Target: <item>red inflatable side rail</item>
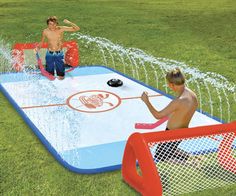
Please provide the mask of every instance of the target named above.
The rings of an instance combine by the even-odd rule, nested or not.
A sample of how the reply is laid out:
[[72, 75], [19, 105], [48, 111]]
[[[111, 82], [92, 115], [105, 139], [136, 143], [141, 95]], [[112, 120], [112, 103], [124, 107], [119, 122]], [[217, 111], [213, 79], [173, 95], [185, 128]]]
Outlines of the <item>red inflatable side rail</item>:
[[[236, 174], [236, 158], [232, 154], [232, 150], [233, 142], [236, 136], [236, 121], [232, 122], [233, 123], [214, 125], [197, 127], [191, 128], [187, 128], [175, 130], [157, 132], [141, 133], [133, 133], [129, 138], [126, 145], [123, 157], [122, 166], [122, 174], [125, 181], [136, 190], [143, 195], [148, 196], [161, 196], [163, 191], [161, 182], [160, 177], [158, 173], [158, 169], [156, 166], [149, 148], [148, 144], [157, 142], [184, 139], [188, 139], [192, 138], [201, 137], [219, 134], [223, 136], [223, 139], [220, 144], [218, 151], [218, 155], [217, 159], [219, 164], [225, 169], [231, 172]], [[141, 170], [141, 174], [138, 174], [137, 167], [137, 161]]]
[[[13, 47], [12, 57], [13, 57], [14, 62], [13, 67], [14, 67], [16, 71], [21, 71], [22, 67], [24, 63], [24, 49], [35, 49], [38, 44], [39, 43], [16, 43]], [[65, 59], [66, 64], [71, 65], [69, 66], [75, 67], [79, 65], [79, 50], [76, 42], [74, 41], [63, 42], [63, 48], [66, 48]], [[48, 46], [48, 44], [47, 43], [43, 43], [41, 48], [47, 48]]]
[[223, 168], [236, 174], [236, 158], [233, 157], [231, 148], [233, 144], [236, 135], [236, 131], [233, 135], [233, 133], [230, 133], [230, 135], [225, 135], [223, 138], [222, 142], [220, 143], [219, 150], [217, 158], [219, 163]]

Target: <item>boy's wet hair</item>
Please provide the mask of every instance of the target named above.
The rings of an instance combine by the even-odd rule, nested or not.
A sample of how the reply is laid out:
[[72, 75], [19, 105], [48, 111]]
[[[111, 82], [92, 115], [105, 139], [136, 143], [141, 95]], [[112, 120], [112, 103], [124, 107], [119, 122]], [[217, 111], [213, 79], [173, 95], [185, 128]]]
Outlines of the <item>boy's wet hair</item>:
[[166, 74], [166, 78], [169, 83], [172, 83], [176, 85], [183, 85], [185, 82], [185, 77], [184, 75], [179, 68], [176, 68], [170, 71]]
[[47, 22], [47, 26], [48, 25], [50, 21], [55, 23], [58, 24], [58, 20], [56, 16], [52, 16], [48, 17], [48, 18], [46, 22]]

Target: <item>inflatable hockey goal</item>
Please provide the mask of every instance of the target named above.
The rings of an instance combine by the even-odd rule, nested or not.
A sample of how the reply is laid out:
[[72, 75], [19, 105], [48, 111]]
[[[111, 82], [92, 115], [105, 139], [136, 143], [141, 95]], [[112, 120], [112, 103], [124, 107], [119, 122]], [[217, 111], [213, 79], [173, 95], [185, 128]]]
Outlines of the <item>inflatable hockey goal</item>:
[[136, 190], [142, 194], [147, 196], [156, 195], [177, 195], [211, 188], [215, 188], [236, 183], [236, 121], [228, 124], [211, 125], [199, 127], [157, 132], [145, 133], [135, 133], [130, 136], [127, 142], [123, 158], [122, 169], [122, 174], [125, 181]]
[[[13, 47], [12, 58], [13, 56], [13, 68], [17, 71], [21, 71], [24, 66], [31, 65], [36, 65], [37, 63], [34, 52], [34, 50], [38, 44], [39, 43], [16, 43]], [[65, 64], [70, 66], [75, 67], [79, 65], [79, 51], [77, 43], [74, 41], [68, 41], [63, 43], [63, 50], [65, 54]], [[48, 45], [47, 43], [43, 43], [41, 48], [39, 52], [41, 57], [42, 57], [43, 64], [45, 64], [45, 56]]]

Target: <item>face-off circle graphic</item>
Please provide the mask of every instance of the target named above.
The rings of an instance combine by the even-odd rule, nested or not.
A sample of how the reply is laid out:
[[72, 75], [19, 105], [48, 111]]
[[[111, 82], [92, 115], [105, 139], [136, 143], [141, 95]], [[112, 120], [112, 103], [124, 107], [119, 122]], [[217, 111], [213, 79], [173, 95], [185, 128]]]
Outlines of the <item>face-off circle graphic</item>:
[[71, 108], [80, 112], [91, 113], [95, 113], [104, 112], [115, 109], [117, 107], [121, 104], [121, 98], [117, 95], [113, 93], [107, 91], [97, 90], [90, 90], [86, 91], [82, 91], [71, 96], [67, 99], [67, 105]]

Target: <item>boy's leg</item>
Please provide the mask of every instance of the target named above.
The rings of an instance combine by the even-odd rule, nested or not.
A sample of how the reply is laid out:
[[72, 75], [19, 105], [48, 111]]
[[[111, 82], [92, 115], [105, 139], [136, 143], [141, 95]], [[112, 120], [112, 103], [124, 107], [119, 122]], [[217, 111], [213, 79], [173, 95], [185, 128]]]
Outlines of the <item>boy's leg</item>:
[[47, 51], [45, 59], [46, 59], [46, 71], [53, 75], [54, 75], [54, 58], [53, 54], [51, 54]]
[[64, 79], [65, 73], [64, 59], [64, 55], [63, 52], [59, 52], [61, 53], [58, 53], [55, 57], [56, 70], [58, 78], [59, 79]]
[[171, 159], [176, 158], [176, 151], [178, 147], [178, 145], [182, 142], [180, 141], [177, 141], [173, 142], [169, 142], [158, 144], [158, 145], [155, 152], [154, 158], [158, 160], [159, 161], [165, 161]]

